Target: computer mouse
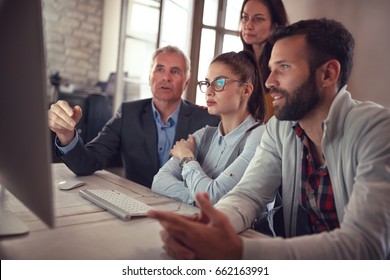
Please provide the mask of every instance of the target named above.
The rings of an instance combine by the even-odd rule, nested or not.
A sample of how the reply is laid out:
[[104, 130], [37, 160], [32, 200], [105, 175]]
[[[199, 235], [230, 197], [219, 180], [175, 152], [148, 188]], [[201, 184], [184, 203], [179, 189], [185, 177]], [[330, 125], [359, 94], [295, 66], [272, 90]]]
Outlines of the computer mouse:
[[58, 182], [58, 184], [57, 184], [60, 190], [69, 190], [85, 185], [85, 182], [80, 180], [74, 179], [69, 179], [71, 180], [66, 180]]

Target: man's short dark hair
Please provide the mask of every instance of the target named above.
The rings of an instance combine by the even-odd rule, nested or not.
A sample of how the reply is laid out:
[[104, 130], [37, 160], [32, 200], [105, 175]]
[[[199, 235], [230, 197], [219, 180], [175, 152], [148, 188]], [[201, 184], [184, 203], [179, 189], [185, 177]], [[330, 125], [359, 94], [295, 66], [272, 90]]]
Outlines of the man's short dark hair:
[[270, 39], [272, 43], [284, 38], [299, 35], [304, 35], [306, 39], [308, 49], [307, 49], [309, 65], [310, 65], [311, 69], [316, 69], [327, 61], [333, 59], [338, 60], [341, 65], [341, 69], [338, 83], [339, 89], [346, 84], [352, 71], [353, 59], [354, 39], [350, 32], [339, 22], [334, 20], [322, 18], [323, 19], [313, 19], [300, 21], [286, 27], [281, 27], [275, 30]]

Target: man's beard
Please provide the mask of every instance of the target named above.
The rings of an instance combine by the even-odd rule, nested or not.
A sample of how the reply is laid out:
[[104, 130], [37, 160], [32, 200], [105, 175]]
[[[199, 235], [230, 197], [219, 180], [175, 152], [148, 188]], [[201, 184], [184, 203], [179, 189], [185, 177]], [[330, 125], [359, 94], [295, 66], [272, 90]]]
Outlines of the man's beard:
[[296, 121], [301, 119], [310, 111], [316, 106], [320, 98], [320, 94], [316, 84], [315, 73], [314, 71], [311, 71], [309, 76], [307, 80], [302, 84], [290, 93], [286, 91], [279, 88], [273, 88], [269, 91], [272, 93], [277, 93], [281, 94], [284, 98], [285, 104], [280, 106], [274, 106], [274, 113], [277, 119], [282, 120], [287, 120]]

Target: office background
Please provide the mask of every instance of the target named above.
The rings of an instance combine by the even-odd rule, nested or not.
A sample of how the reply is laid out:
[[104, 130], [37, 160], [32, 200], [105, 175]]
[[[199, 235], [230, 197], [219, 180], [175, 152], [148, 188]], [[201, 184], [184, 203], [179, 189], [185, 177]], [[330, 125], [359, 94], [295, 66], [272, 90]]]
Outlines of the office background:
[[[202, 74], [202, 70], [214, 54], [227, 50], [236, 50], [240, 48], [239, 39], [235, 40], [234, 33], [238, 28], [239, 20], [239, 9], [242, 2], [238, 0], [126, 0], [71, 0], [67, 1], [53, 0], [44, 0], [44, 10], [48, 76], [54, 70], [58, 70], [64, 81], [74, 84], [78, 87], [94, 87], [98, 81], [107, 81], [110, 73], [116, 72], [118, 63], [129, 76], [123, 78], [122, 94], [116, 101], [148, 97], [148, 89], [147, 80], [149, 72], [151, 52], [158, 46], [170, 43], [180, 46], [192, 59], [193, 76], [187, 94], [188, 99], [200, 103], [202, 99], [197, 98], [195, 82]], [[390, 2], [386, 0], [367, 1], [363, 0], [330, 0], [326, 1], [316, 0], [283, 0], [291, 22], [306, 18], [325, 17], [333, 18], [344, 23], [354, 36], [356, 41], [354, 68], [348, 88], [356, 99], [375, 101], [390, 108], [390, 97], [388, 87], [390, 57], [387, 53], [390, 48], [390, 39], [387, 35], [390, 19], [387, 14], [390, 8]], [[201, 38], [208, 32], [215, 32], [215, 42], [205, 47], [201, 46]], [[126, 37], [120, 39], [121, 15], [123, 3], [127, 5], [127, 14], [122, 24], [122, 31]], [[221, 14], [226, 15], [224, 25], [220, 29]], [[217, 28], [210, 22], [213, 13], [215, 14]], [[124, 45], [122, 54], [120, 44]]]

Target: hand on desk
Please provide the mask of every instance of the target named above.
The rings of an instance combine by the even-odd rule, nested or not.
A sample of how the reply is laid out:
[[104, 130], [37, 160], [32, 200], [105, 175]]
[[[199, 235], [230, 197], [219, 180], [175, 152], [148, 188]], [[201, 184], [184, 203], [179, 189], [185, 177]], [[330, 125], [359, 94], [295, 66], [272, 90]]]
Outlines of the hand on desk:
[[72, 109], [66, 101], [60, 100], [53, 104], [52, 104], [48, 112], [48, 120], [49, 128], [54, 132], [55, 132], [60, 142], [64, 146], [68, 144], [73, 140], [74, 136], [74, 129], [76, 125], [82, 117], [82, 111], [81, 107], [77, 105]]
[[153, 210], [149, 212], [149, 217], [159, 220], [164, 229], [160, 232], [164, 245], [164, 250], [171, 256], [178, 259], [240, 259], [242, 255], [242, 241], [233, 228], [224, 214], [214, 208], [210, 202], [207, 193], [199, 193], [196, 195], [197, 203], [201, 210], [201, 214], [197, 216], [185, 216], [169, 212], [157, 211]]

